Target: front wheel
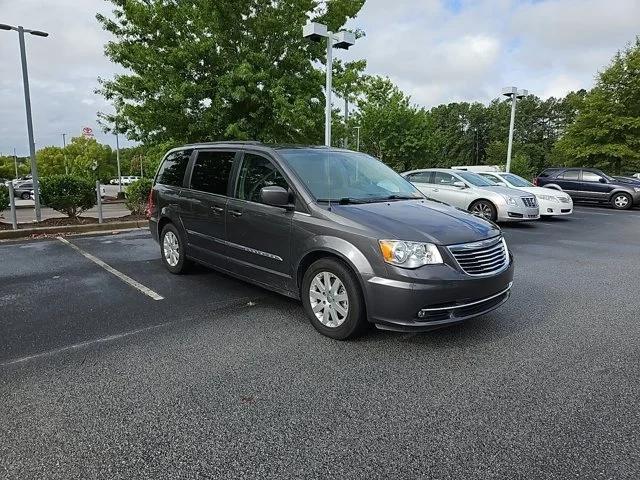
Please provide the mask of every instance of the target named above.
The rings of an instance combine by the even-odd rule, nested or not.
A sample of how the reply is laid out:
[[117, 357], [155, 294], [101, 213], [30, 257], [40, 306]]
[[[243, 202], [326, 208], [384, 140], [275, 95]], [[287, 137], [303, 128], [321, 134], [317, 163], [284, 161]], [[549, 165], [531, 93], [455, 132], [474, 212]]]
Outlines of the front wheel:
[[356, 337], [364, 331], [367, 325], [364, 302], [357, 279], [347, 266], [335, 259], [325, 258], [314, 262], [307, 270], [304, 275], [301, 290], [301, 297], [304, 308], [313, 325], [320, 333], [333, 339], [344, 340]]
[[621, 210], [630, 209], [632, 206], [632, 199], [630, 195], [625, 193], [618, 193], [613, 196], [611, 201], [612, 205], [615, 209]]
[[165, 266], [171, 273], [178, 274], [185, 273], [192, 264], [185, 256], [185, 244], [177, 228], [169, 222], [162, 230], [160, 237], [161, 257]]
[[495, 222], [497, 218], [497, 211], [494, 205], [490, 202], [486, 200], [478, 200], [471, 205], [469, 209], [470, 213], [474, 215], [489, 221]]

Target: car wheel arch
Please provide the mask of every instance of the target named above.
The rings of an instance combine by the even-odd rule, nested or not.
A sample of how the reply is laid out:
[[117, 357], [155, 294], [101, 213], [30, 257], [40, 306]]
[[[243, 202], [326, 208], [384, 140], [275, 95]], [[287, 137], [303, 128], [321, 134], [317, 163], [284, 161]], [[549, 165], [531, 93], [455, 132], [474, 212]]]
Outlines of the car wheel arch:
[[562, 191], [562, 189], [559, 185], [555, 184], [546, 184], [542, 187], [547, 188], [549, 188], [557, 190]]
[[472, 201], [467, 207], [466, 210], [469, 211], [473, 205], [481, 201], [484, 201], [489, 203], [493, 206], [496, 211], [498, 210], [496, 205], [494, 201], [490, 200], [489, 198], [481, 197], [482, 198], [477, 198]]

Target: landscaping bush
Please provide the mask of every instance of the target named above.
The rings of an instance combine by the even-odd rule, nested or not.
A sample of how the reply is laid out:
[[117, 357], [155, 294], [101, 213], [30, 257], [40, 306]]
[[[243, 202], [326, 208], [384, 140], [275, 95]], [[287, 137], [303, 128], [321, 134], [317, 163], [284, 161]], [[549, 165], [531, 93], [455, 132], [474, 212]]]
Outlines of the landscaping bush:
[[0, 185], [0, 213], [5, 210], [9, 208], [9, 195], [8, 188], [3, 185]]
[[41, 203], [58, 211], [65, 214], [71, 218], [75, 218], [84, 211], [91, 208], [96, 205], [96, 198], [95, 185], [89, 180], [82, 178], [69, 175], [54, 175], [45, 177], [40, 180], [40, 193]]
[[132, 214], [137, 215], [141, 215], [145, 213], [146, 206], [149, 193], [152, 187], [152, 179], [143, 178], [133, 182], [128, 187], [126, 193], [126, 200], [125, 204]]

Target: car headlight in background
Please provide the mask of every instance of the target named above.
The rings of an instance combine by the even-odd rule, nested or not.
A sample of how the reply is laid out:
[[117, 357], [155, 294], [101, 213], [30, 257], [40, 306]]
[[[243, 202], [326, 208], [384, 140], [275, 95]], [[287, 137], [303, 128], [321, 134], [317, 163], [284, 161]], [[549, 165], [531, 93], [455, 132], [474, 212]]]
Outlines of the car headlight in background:
[[516, 199], [512, 197], [506, 195], [502, 195], [508, 205], [516, 206], [518, 205]]
[[414, 242], [397, 240], [379, 240], [380, 249], [385, 262], [406, 268], [417, 268], [424, 265], [435, 264], [443, 264], [442, 257], [436, 245], [429, 243]]
[[553, 202], [558, 203], [559, 201], [557, 197], [550, 195], [537, 195], [537, 196], [539, 199]]

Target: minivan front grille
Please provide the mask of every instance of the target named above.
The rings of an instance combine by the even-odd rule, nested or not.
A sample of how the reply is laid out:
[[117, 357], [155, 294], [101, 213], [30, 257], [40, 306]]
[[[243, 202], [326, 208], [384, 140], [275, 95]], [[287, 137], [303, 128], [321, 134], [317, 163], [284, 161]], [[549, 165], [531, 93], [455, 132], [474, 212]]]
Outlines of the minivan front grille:
[[537, 202], [535, 197], [521, 197], [523, 202], [526, 207], [533, 208], [538, 207]]
[[495, 274], [503, 270], [508, 264], [508, 255], [502, 237], [496, 237], [489, 240], [464, 244], [454, 245], [447, 247], [461, 268], [466, 274], [474, 276], [482, 276]]

